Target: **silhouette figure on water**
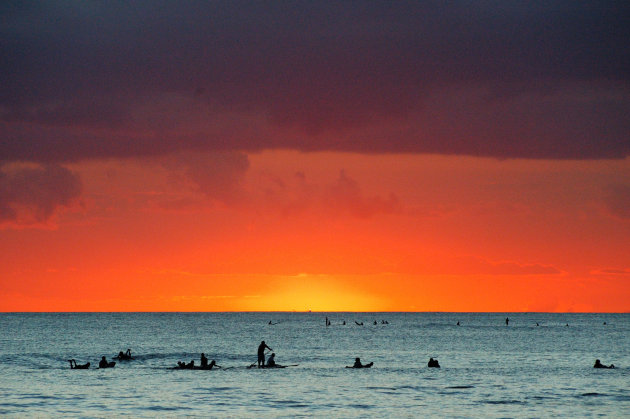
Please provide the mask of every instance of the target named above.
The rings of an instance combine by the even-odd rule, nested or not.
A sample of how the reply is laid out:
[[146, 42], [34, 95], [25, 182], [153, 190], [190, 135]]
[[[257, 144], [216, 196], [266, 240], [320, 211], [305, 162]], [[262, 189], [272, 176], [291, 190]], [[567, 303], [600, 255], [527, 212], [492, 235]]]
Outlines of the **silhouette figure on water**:
[[510, 325], [509, 324], [509, 318], [506, 317], [505, 322], [506, 326]]
[[594, 368], [598, 368], [613, 369], [615, 368], [614, 364], [611, 364], [607, 366], [601, 363], [599, 359], [596, 359], [594, 366]]
[[357, 322], [355, 319], [355, 324], [358, 325], [363, 326], [364, 325], [363, 322]]
[[194, 360], [191, 360], [190, 363], [186, 364], [185, 362], [179, 361], [177, 362], [178, 366], [178, 368], [183, 369], [193, 369], [195, 368], [195, 364]]
[[268, 346], [265, 342], [266, 341], [262, 341], [258, 348], [257, 354], [258, 356], [257, 362], [258, 366], [258, 368], [264, 367], [265, 365], [265, 349], [270, 349], [268, 350], [273, 351], [273, 349]]
[[67, 361], [69, 361], [71, 369], [88, 369], [90, 366], [90, 362], [88, 362], [85, 364], [77, 364], [74, 358]]
[[346, 321], [344, 320], [342, 323], [342, 325], [346, 325]]
[[201, 353], [200, 362], [201, 369], [202, 368], [207, 368], [208, 366], [208, 360], [206, 356], [205, 357], [205, 353]]
[[102, 356], [102, 358], [100, 362], [99, 363], [99, 368], [112, 368], [114, 367], [116, 363], [112, 361], [113, 362], [109, 362], [107, 361], [105, 356]]
[[438, 360], [431, 357], [428, 362], [428, 367], [431, 368], [440, 368], [440, 366]]
[[276, 367], [275, 357], [275, 353], [272, 353], [266, 362], [265, 367]]
[[131, 355], [131, 350], [129, 349], [128, 348], [126, 352], [124, 352], [120, 351], [116, 358], [116, 359], [121, 360], [132, 360], [133, 358]]
[[456, 325], [459, 326], [460, 326], [460, 322], [458, 321]]
[[370, 368], [373, 366], [373, 362], [371, 362], [367, 364], [362, 364], [359, 357], [358, 356], [355, 360], [354, 364], [351, 366], [346, 366], [346, 368]]

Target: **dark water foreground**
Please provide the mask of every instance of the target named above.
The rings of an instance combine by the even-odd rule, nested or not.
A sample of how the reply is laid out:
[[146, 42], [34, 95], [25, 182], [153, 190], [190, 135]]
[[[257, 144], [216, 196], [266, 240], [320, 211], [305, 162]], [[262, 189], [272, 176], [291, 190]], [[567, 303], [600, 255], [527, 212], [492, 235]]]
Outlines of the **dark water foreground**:
[[[626, 417], [630, 414], [630, 314], [606, 314], [319, 313], [72, 313], [64, 314], [0, 314], [0, 415], [19, 417], [203, 416], [224, 417], [418, 417], [585, 417], [589, 416]], [[277, 363], [300, 366], [274, 370], [246, 369], [256, 358], [256, 348], [263, 339], [275, 350]], [[171, 370], [177, 361], [199, 360], [201, 351], [228, 369], [207, 371]], [[130, 347], [137, 358], [108, 370], [95, 369], [101, 356], [112, 357]], [[90, 370], [69, 370], [68, 358], [92, 363]], [[375, 366], [364, 370], [344, 369], [357, 357]], [[595, 358], [618, 366], [612, 370], [592, 369]], [[430, 356], [438, 358], [442, 369], [430, 369], [425, 366]], [[324, 326], [327, 315], [332, 325]], [[511, 319], [506, 328], [505, 316]]]

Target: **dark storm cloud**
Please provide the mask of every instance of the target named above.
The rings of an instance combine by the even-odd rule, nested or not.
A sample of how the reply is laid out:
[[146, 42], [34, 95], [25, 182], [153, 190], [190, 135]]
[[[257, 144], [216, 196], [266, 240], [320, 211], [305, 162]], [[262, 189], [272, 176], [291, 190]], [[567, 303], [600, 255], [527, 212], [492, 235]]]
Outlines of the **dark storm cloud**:
[[627, 220], [630, 220], [630, 184], [617, 184], [615, 185], [610, 185], [607, 189], [604, 201], [608, 210], [611, 215]]
[[59, 207], [71, 205], [81, 194], [82, 186], [78, 175], [66, 168], [56, 165], [47, 165], [42, 167], [0, 168], [0, 224], [7, 222], [29, 225], [36, 223], [46, 222], [55, 212]]
[[[521, 1], [440, 2], [124, 2], [37, 2], [0, 5], [0, 122], [0, 160], [68, 161], [98, 157], [158, 154], [184, 149], [256, 150], [278, 147], [306, 150], [343, 150], [365, 152], [427, 152], [505, 157], [562, 158], [622, 157], [630, 154], [630, 24], [630, 6], [623, 2]], [[226, 113], [236, 120], [253, 115], [264, 116], [248, 125], [258, 136], [235, 125], [218, 124]], [[182, 113], [182, 98], [187, 98], [196, 106]], [[163, 103], [159, 112], [146, 104]]]

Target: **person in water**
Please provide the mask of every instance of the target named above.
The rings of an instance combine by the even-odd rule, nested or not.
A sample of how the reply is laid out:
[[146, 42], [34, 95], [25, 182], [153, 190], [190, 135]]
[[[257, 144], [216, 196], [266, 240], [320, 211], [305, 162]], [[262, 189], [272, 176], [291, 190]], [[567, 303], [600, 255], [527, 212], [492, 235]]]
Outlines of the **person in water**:
[[598, 368], [613, 369], [615, 368], [614, 364], [609, 364], [611, 365], [607, 366], [601, 363], [599, 359], [596, 359], [594, 366], [594, 368]]
[[205, 353], [201, 353], [200, 364], [201, 368], [207, 368], [208, 366], [208, 360], [206, 356], [205, 357]]
[[506, 317], [505, 322], [506, 326], [510, 325], [509, 324], [509, 319], [510, 318]]
[[354, 364], [351, 366], [346, 366], [346, 368], [369, 368], [373, 365], [373, 361], [368, 364], [362, 364], [360, 359], [358, 356], [355, 360]]
[[275, 353], [272, 353], [267, 360], [265, 364], [265, 367], [272, 368], [277, 366], [276, 362], [275, 361]]
[[131, 360], [132, 358], [131, 354], [131, 350], [128, 348], [126, 352], [122, 353], [124, 352], [120, 351], [117, 357], [117, 359], [122, 360]]
[[113, 362], [109, 362], [107, 361], [105, 356], [104, 355], [99, 363], [99, 368], [111, 368], [115, 366], [115, 363]]
[[428, 367], [431, 368], [440, 368], [440, 366], [438, 360], [431, 357], [428, 363]]
[[85, 364], [77, 364], [75, 359], [71, 359], [67, 361], [69, 361], [71, 369], [88, 369], [90, 365], [90, 361]]
[[257, 354], [258, 358], [257, 360], [258, 368], [264, 367], [265, 365], [265, 349], [270, 349], [268, 350], [272, 351], [274, 350], [267, 345], [266, 345], [265, 341], [262, 341], [258, 348]]

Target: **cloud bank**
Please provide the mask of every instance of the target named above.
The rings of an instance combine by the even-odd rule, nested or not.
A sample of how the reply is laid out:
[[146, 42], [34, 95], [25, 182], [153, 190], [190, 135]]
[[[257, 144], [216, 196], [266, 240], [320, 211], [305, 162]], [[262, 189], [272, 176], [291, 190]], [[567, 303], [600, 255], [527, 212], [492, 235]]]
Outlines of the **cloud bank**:
[[28, 225], [40, 223], [44, 223], [49, 220], [58, 208], [71, 205], [81, 194], [82, 186], [78, 175], [64, 167], [55, 165], [48, 165], [41, 167], [23, 167], [1, 168], [0, 173], [0, 224], [10, 223]]
[[331, 150], [370, 153], [404, 152], [472, 155], [476, 156], [573, 159], [620, 158], [630, 155], [630, 27], [630, 5], [620, 2], [552, 2], [481, 1], [474, 4], [434, 2], [217, 2], [115, 1], [106, 3], [58, 2], [7, 3], [0, 6], [0, 43], [2, 83], [0, 95], [0, 159], [58, 163], [103, 158], [161, 155], [179, 151], [256, 151], [278, 148], [311, 151]]

